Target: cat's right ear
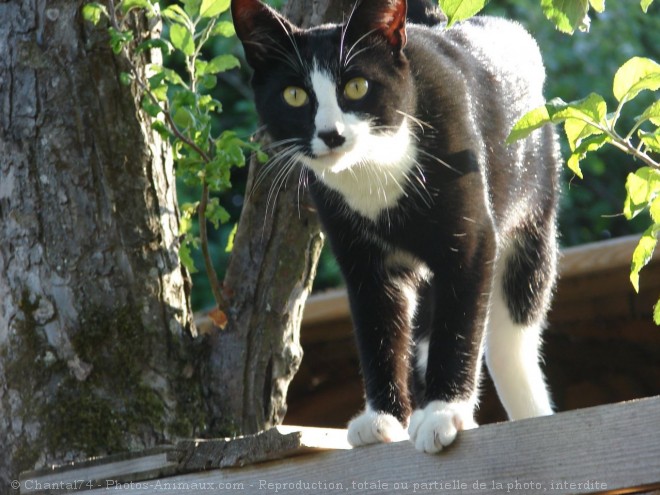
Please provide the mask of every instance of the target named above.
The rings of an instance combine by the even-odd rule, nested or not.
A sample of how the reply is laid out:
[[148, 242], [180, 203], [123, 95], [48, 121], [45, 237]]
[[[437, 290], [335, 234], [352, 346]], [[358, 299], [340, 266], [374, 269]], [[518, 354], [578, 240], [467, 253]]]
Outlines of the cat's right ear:
[[255, 69], [267, 59], [268, 53], [273, 53], [273, 46], [283, 46], [290, 41], [290, 35], [298, 29], [273, 9], [258, 0], [232, 0], [231, 8], [234, 25], [237, 34], [243, 45], [247, 61], [251, 67]]

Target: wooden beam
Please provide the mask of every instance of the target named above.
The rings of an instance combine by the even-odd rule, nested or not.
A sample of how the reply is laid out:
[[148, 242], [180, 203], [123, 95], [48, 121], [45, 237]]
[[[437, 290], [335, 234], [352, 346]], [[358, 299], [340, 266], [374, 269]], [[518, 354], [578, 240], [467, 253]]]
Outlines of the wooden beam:
[[[628, 236], [619, 238], [576, 246], [562, 250], [559, 262], [560, 279], [564, 280], [590, 274], [621, 269], [629, 270], [633, 253], [638, 240], [638, 236]], [[311, 296], [306, 303], [303, 319], [304, 326], [346, 318], [350, 317], [350, 312], [345, 289], [334, 289]], [[626, 274], [623, 278], [622, 292], [632, 290]], [[660, 248], [654, 252], [653, 260], [660, 260]], [[644, 282], [644, 272], [642, 272], [642, 282]], [[610, 290], [613, 286], [607, 285]]]
[[[453, 445], [438, 455], [420, 454], [407, 442], [311, 454], [239, 468], [219, 469], [138, 482], [123, 482], [107, 477], [102, 488], [91, 490], [90, 495], [121, 489], [123, 495], [168, 493], [206, 494], [210, 491], [231, 490], [243, 493], [357, 493], [365, 494], [441, 492], [480, 495], [487, 493], [511, 493], [526, 495], [548, 492], [554, 495], [593, 493], [631, 493], [648, 491], [660, 487], [660, 397], [567, 412], [547, 417], [490, 425], [461, 433]], [[34, 480], [23, 476], [24, 485]], [[98, 466], [108, 472], [111, 466]]]

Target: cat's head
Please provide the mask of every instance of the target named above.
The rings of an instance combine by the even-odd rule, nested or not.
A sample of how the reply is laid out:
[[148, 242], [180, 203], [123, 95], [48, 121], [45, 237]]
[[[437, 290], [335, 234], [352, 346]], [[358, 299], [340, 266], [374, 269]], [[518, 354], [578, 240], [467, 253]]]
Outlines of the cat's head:
[[254, 71], [252, 82], [258, 114], [272, 138], [286, 147], [292, 159], [302, 162], [321, 176], [327, 173], [338, 173], [368, 161], [382, 163], [400, 161], [408, 152], [410, 138], [405, 115], [414, 112], [415, 99], [407, 60], [403, 52], [406, 41], [406, 0], [363, 0], [358, 2], [344, 24], [329, 24], [309, 29], [297, 28], [275, 11], [258, 0], [232, 0], [232, 13], [237, 34], [243, 44], [248, 62]]

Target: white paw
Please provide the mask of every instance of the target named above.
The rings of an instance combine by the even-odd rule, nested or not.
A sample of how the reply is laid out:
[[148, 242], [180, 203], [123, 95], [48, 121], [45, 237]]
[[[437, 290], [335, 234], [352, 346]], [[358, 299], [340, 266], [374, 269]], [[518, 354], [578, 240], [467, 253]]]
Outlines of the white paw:
[[367, 408], [364, 412], [350, 421], [348, 427], [348, 442], [354, 447], [383, 442], [384, 443], [402, 441], [408, 439], [408, 435], [406, 431], [395, 417], [389, 414], [381, 412], [380, 413]]
[[424, 409], [416, 410], [411, 417], [408, 431], [411, 441], [417, 450], [433, 454], [438, 452], [452, 443], [456, 437], [458, 431], [475, 428], [478, 426], [473, 418], [473, 406], [465, 402], [456, 402], [450, 403], [442, 401], [431, 401]]

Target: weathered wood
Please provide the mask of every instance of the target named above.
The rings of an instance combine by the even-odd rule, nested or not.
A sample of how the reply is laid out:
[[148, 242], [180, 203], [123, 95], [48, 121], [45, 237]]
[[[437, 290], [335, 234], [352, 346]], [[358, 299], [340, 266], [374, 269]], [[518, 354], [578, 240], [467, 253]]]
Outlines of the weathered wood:
[[185, 440], [174, 446], [165, 446], [134, 453], [122, 454], [68, 464], [54, 468], [37, 470], [23, 473], [20, 478], [21, 493], [61, 493], [99, 488], [116, 488], [121, 485], [141, 482], [186, 473], [253, 464], [331, 449], [350, 449], [345, 430], [280, 425], [263, 432], [231, 439]]
[[167, 460], [167, 454], [175, 447], [159, 447], [136, 453], [120, 454], [67, 465], [51, 469], [44, 469], [23, 473], [20, 477], [20, 485], [21, 493], [37, 494], [42, 493], [62, 493], [86, 490], [103, 487], [111, 486], [113, 482], [129, 483], [169, 476], [179, 473], [178, 462]]
[[238, 467], [261, 462], [304, 454], [314, 450], [339, 449], [347, 449], [351, 446], [347, 443], [345, 431], [310, 427], [277, 426], [268, 430], [252, 435], [229, 439], [190, 440], [179, 442], [176, 449], [170, 452], [168, 460], [177, 462], [179, 472], [189, 472], [230, 467]]
[[[122, 485], [124, 495], [160, 493], [167, 489], [193, 495], [207, 493], [209, 489], [234, 489], [243, 493], [273, 493], [277, 491], [304, 493], [353, 493], [370, 494], [424, 492], [455, 492], [463, 495], [493, 493], [535, 494], [546, 491], [557, 495], [584, 493], [630, 493], [653, 490], [660, 485], [660, 397], [563, 413], [554, 416], [490, 425], [461, 433], [455, 444], [441, 454], [433, 456], [419, 453], [407, 442], [315, 454], [240, 468], [232, 468], [183, 475], [141, 483]], [[113, 480], [106, 488], [92, 491], [90, 495], [117, 488]]]

